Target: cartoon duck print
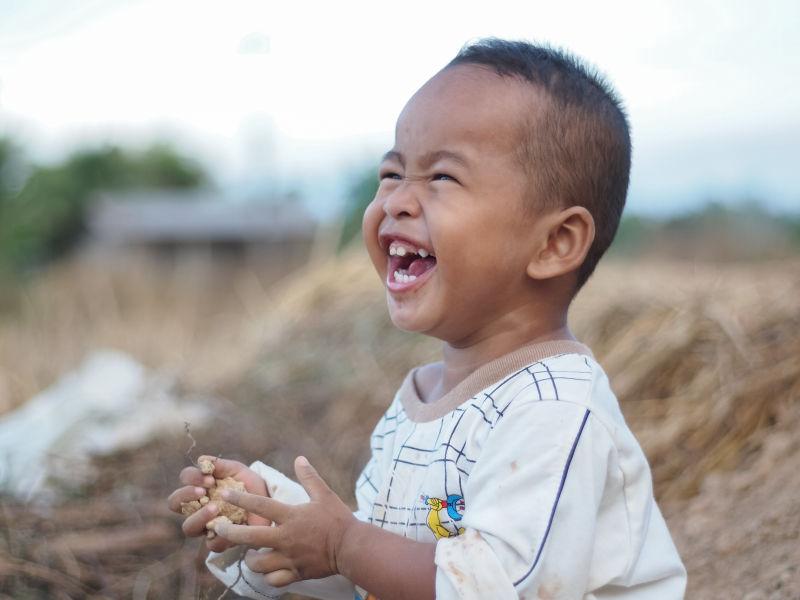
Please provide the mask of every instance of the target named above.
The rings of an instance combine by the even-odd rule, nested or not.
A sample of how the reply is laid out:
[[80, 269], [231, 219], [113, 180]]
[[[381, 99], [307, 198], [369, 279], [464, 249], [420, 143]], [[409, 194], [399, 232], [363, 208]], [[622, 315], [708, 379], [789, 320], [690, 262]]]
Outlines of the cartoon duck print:
[[[434, 534], [437, 539], [453, 537], [464, 533], [465, 529], [462, 527], [457, 528], [457, 532], [453, 532], [446, 528], [442, 522], [439, 514], [441, 510], [446, 510], [449, 517], [452, 521], [461, 521], [464, 508], [464, 500], [461, 495], [453, 494], [444, 499], [423, 495], [419, 496], [423, 503], [429, 507], [427, 522], [428, 526]], [[376, 596], [357, 586], [356, 585], [355, 600], [378, 600]]]
[[460, 521], [462, 518], [462, 514], [464, 506], [464, 501], [462, 496], [454, 494], [444, 499], [422, 495], [421, 499], [430, 509], [427, 518], [427, 524], [437, 539], [446, 538], [462, 534], [465, 531], [463, 527], [458, 528], [456, 532], [452, 532], [442, 524], [440, 516], [440, 511], [446, 509], [448, 515], [452, 521]]

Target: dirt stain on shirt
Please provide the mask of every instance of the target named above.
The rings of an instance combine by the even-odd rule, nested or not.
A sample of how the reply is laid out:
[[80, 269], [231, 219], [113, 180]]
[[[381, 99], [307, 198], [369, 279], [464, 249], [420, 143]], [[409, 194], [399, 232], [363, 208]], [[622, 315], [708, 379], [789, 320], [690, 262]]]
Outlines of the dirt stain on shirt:
[[551, 577], [544, 581], [539, 587], [537, 591], [537, 600], [556, 600], [559, 596], [559, 592], [561, 591], [562, 587], [560, 580], [555, 577]]

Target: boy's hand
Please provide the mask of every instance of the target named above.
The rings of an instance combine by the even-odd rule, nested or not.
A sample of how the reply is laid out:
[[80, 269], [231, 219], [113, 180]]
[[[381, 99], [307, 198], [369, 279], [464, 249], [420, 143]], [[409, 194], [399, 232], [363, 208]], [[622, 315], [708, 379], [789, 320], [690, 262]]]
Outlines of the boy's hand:
[[245, 509], [252, 515], [259, 515], [265, 522], [275, 522], [272, 526], [246, 526], [221, 523], [215, 526], [216, 534], [232, 543], [247, 545], [256, 548], [272, 548], [271, 552], [248, 552], [245, 562], [252, 571], [265, 573], [267, 583], [273, 586], [285, 586], [294, 581], [329, 576], [339, 572], [337, 558], [342, 541], [349, 527], [358, 522], [347, 506], [327, 485], [304, 457], [299, 457], [295, 462], [295, 469], [298, 480], [311, 497], [308, 503], [297, 505], [288, 505], [264, 496], [227, 490], [222, 494], [225, 500]]
[[[266, 482], [255, 472], [240, 462], [202, 455], [199, 460], [205, 458], [214, 463], [214, 475], [205, 475], [196, 467], [186, 467], [181, 472], [178, 480], [185, 485], [176, 490], [168, 497], [169, 509], [181, 515], [181, 503], [197, 500], [206, 494], [208, 489], [215, 485], [215, 478], [220, 479], [231, 477], [242, 482], [249, 493], [264, 497], [268, 496]], [[206, 524], [219, 513], [215, 503], [210, 502], [185, 519], [182, 526], [184, 534], [189, 537], [197, 537], [206, 535]], [[208, 549], [219, 553], [234, 545], [220, 537], [207, 540]], [[249, 525], [263, 526], [268, 525], [269, 521], [256, 514], [249, 514], [247, 521]]]

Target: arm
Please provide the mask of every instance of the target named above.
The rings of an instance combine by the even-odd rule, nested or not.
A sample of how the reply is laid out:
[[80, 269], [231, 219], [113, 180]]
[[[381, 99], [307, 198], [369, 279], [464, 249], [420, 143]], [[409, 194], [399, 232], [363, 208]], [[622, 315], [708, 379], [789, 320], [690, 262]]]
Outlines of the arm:
[[434, 560], [436, 544], [415, 541], [385, 530], [368, 523], [356, 522], [344, 531], [336, 559], [336, 570], [361, 587], [369, 591], [382, 600], [423, 600], [435, 598], [436, 566]]

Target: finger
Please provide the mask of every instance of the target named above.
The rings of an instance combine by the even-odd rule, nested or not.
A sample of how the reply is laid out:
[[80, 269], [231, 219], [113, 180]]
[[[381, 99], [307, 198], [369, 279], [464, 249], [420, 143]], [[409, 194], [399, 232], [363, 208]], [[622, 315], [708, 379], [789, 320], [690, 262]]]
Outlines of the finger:
[[217, 479], [222, 479], [226, 477], [234, 477], [247, 467], [242, 462], [227, 459], [223, 459], [215, 456], [203, 455], [198, 458], [198, 463], [202, 460], [209, 460], [214, 466], [213, 476]]
[[181, 472], [178, 479], [184, 484], [190, 486], [199, 486], [209, 488], [213, 486], [215, 482], [213, 477], [205, 475], [196, 467], [186, 467]]
[[216, 503], [211, 502], [185, 519], [182, 525], [182, 529], [185, 535], [189, 537], [197, 537], [206, 534], [206, 524], [219, 513], [219, 509]]
[[217, 536], [206, 540], [206, 545], [208, 549], [214, 552], [221, 553], [235, 545], [221, 537]]
[[272, 524], [272, 521], [256, 514], [251, 512], [247, 512], [246, 521], [248, 525], [259, 526], [268, 526]]
[[174, 512], [180, 513], [182, 512], [181, 505], [182, 503], [189, 502], [196, 500], [206, 495], [206, 489], [202, 487], [192, 486], [185, 486], [174, 491], [167, 499], [170, 510]]
[[232, 477], [245, 484], [246, 491], [269, 497], [269, 494], [266, 483], [260, 475], [242, 463], [237, 461], [204, 455], [198, 458], [198, 462], [202, 460], [211, 462], [214, 466], [213, 477], [206, 475], [212, 486], [214, 483], [213, 478], [222, 479], [228, 477]]
[[284, 569], [292, 570], [292, 561], [282, 553], [273, 549], [254, 550], [250, 549], [245, 556], [245, 563], [252, 571], [265, 574]]
[[229, 523], [219, 523], [214, 525], [214, 530], [216, 534], [235, 544], [241, 544], [258, 548], [273, 548], [278, 541], [277, 527], [267, 526], [236, 525]]
[[221, 495], [222, 499], [230, 503], [245, 509], [249, 512], [278, 523], [282, 522], [287, 517], [291, 507], [274, 499], [245, 492], [229, 489], [222, 490]]
[[320, 476], [316, 470], [304, 456], [299, 456], [295, 461], [295, 470], [298, 480], [309, 495], [310, 499], [317, 500], [331, 491], [325, 482]]
[[286, 569], [282, 569], [277, 571], [272, 572], [265, 575], [264, 578], [268, 584], [274, 587], [283, 587], [300, 580], [300, 578], [294, 571]]

